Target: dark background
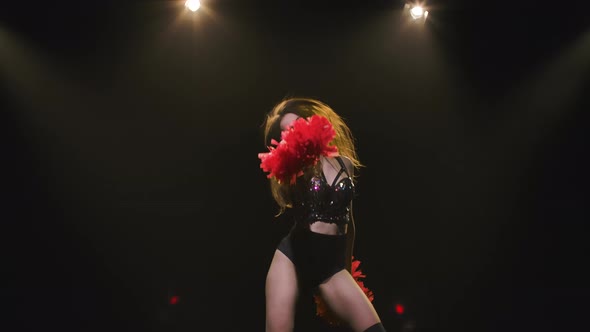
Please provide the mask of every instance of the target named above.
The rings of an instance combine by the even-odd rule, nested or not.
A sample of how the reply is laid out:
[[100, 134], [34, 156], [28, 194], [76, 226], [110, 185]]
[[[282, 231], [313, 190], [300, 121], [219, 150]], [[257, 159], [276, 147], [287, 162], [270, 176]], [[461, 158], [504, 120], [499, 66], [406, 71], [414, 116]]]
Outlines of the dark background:
[[[183, 8], [183, 1], [3, 2], [0, 8], [0, 69], [3, 172], [1, 322], [5, 331], [34, 331], [57, 329], [64, 331], [262, 331], [264, 327], [264, 280], [275, 246], [288, 229], [288, 222], [273, 217], [276, 210], [256, 153], [264, 151], [261, 127], [265, 113], [285, 96], [308, 96], [324, 100], [345, 118], [356, 136], [359, 155], [365, 166], [360, 172], [355, 212], [357, 227], [356, 255], [368, 276], [365, 282], [376, 294], [374, 304], [388, 331], [587, 331], [590, 294], [588, 263], [589, 131], [590, 25], [582, 1], [565, 3], [478, 1], [430, 1], [427, 22], [411, 22], [400, 1], [269, 1], [209, 0], [194, 14]], [[314, 316], [310, 298], [301, 300], [297, 331], [314, 331], [326, 326]], [[402, 316], [394, 312], [395, 304], [406, 306]]]

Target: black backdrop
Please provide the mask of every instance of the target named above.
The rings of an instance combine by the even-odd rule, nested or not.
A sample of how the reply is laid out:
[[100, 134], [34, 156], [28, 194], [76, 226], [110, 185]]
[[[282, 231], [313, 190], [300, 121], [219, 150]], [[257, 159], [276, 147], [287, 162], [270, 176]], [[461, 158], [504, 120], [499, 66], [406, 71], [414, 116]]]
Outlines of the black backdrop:
[[[260, 330], [264, 329], [264, 279], [275, 245], [288, 229], [286, 221], [273, 219], [275, 209], [256, 155], [264, 150], [260, 128], [265, 113], [285, 95], [321, 98], [344, 116], [355, 134], [362, 162], [355, 211], [357, 226], [356, 255], [376, 297], [374, 304], [389, 331], [455, 331], [588, 330], [588, 324], [582, 319], [589, 306], [587, 262], [588, 178], [588, 102], [585, 95], [590, 61], [590, 30], [582, 8], [525, 2], [517, 5], [495, 2], [430, 1], [430, 15], [424, 24], [409, 21], [402, 2], [254, 1], [208, 1], [195, 13], [188, 12], [179, 1], [34, 2], [2, 4], [0, 26], [0, 83], [2, 88], [3, 182], [2, 244], [4, 253], [2, 279], [3, 323], [14, 332], [52, 327], [74, 331], [135, 330], [139, 331]], [[313, 315], [312, 299], [302, 299], [296, 330], [311, 331], [325, 327]], [[395, 304], [406, 306], [403, 315], [395, 314]]]

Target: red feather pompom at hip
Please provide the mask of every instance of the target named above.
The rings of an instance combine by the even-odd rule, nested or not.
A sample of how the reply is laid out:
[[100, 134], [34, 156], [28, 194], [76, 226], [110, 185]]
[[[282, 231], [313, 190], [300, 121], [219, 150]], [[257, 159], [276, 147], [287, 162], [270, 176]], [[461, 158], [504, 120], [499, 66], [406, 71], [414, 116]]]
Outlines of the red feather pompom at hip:
[[267, 178], [274, 177], [279, 183], [283, 183], [287, 182], [291, 184], [295, 183], [297, 177], [303, 174], [304, 169], [317, 163], [321, 155], [332, 157], [338, 155], [337, 147], [330, 144], [336, 135], [335, 130], [327, 118], [318, 115], [314, 115], [306, 119], [300, 118], [293, 122], [292, 127], [281, 132], [281, 141], [272, 140], [267, 153], [259, 153], [258, 156], [261, 161], [260, 167], [264, 172], [268, 172]]
[[[342, 322], [335, 313], [330, 310], [327, 304], [320, 295], [314, 295], [314, 299], [316, 306], [316, 315], [326, 320], [329, 324], [334, 326], [338, 326], [342, 325]], [[351, 274], [354, 279], [358, 285], [362, 290], [371, 303], [374, 299], [374, 295], [372, 291], [364, 285], [364, 282], [360, 279], [364, 279], [367, 276], [359, 269], [360, 261], [353, 259], [351, 269]]]

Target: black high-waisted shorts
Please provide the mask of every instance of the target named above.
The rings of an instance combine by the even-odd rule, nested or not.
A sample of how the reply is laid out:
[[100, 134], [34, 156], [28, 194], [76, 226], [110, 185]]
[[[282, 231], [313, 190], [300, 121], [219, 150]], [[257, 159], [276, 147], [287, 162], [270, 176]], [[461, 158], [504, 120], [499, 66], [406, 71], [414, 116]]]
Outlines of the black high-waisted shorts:
[[277, 249], [287, 256], [294, 264], [296, 269], [300, 286], [304, 289], [314, 289], [336, 273], [346, 268], [346, 235], [328, 235], [314, 232], [304, 227], [295, 226], [291, 230], [288, 235], [283, 238], [279, 244]]

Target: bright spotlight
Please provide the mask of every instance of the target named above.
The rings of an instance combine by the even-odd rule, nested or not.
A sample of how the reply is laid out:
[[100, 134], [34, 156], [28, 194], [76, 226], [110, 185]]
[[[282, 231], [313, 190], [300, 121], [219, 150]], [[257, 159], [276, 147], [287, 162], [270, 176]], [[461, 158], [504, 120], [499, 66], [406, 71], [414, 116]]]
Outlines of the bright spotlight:
[[425, 13], [422, 7], [420, 6], [414, 6], [410, 11], [410, 13], [413, 19], [417, 19], [423, 16]]
[[194, 12], [200, 8], [200, 1], [198, 0], [188, 0], [185, 2], [185, 6], [190, 10]]

